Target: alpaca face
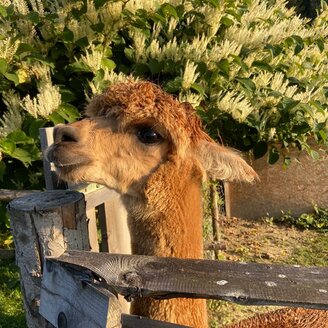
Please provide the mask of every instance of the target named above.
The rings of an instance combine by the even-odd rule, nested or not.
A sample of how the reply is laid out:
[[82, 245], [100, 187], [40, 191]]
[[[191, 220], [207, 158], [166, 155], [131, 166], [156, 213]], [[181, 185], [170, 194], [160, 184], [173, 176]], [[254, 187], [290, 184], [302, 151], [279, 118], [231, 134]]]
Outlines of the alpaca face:
[[58, 174], [62, 179], [74, 182], [93, 182], [102, 184], [121, 193], [135, 194], [139, 192], [150, 174], [156, 170], [160, 164], [166, 161], [170, 148], [170, 142], [164, 129], [150, 119], [131, 123], [123, 127], [117, 118], [100, 116], [98, 117], [88, 118], [70, 125], [58, 125], [54, 131], [54, 144], [47, 150], [47, 158], [55, 164]]
[[[126, 194], [135, 195], [143, 192], [143, 188], [148, 178], [163, 164], [175, 163], [177, 169], [188, 162], [192, 162], [190, 173], [178, 178], [187, 181], [196, 170], [201, 175], [223, 180], [234, 180], [251, 182], [257, 177], [255, 172], [237, 153], [229, 149], [218, 145], [202, 130], [200, 121], [191, 105], [179, 102], [150, 82], [138, 82], [113, 85], [103, 94], [93, 99], [86, 109], [86, 115], [90, 117], [70, 125], [58, 125], [54, 131], [54, 144], [46, 152], [47, 158], [54, 163], [61, 178], [74, 182], [96, 182]], [[166, 170], [162, 168], [161, 174], [165, 174]]]

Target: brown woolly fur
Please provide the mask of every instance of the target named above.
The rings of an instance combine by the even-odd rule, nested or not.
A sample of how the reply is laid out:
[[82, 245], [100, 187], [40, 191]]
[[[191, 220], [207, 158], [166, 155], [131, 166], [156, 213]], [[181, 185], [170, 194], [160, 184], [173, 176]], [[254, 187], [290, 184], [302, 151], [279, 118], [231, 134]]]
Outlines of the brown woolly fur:
[[[201, 123], [190, 104], [179, 102], [152, 83], [146, 82], [131, 83], [113, 85], [103, 94], [92, 100], [86, 110], [88, 118], [70, 125], [61, 125], [56, 127], [54, 133], [54, 145], [47, 150], [47, 158], [55, 164], [58, 173], [63, 179], [76, 182], [85, 181], [100, 183], [121, 193], [127, 211], [133, 253], [138, 254], [187, 258], [202, 258], [203, 248], [202, 237], [201, 188], [202, 179], [207, 176], [217, 179], [237, 180], [251, 182], [257, 178], [256, 174], [238, 154], [231, 150], [218, 145], [202, 130]], [[177, 299], [162, 301], [150, 299], [143, 299], [134, 301], [131, 311], [136, 314], [198, 328], [204, 328], [208, 326], [205, 300]]]
[[186, 103], [180, 103], [170, 95], [163, 92], [160, 88], [153, 84], [147, 82], [131, 83], [122, 83], [115, 85], [108, 89], [105, 93], [94, 100], [89, 106], [86, 111], [87, 116], [98, 116], [103, 115], [109, 117], [113, 116], [121, 120], [122, 128], [136, 121], [140, 121], [152, 119], [161, 124], [161, 126], [171, 138], [175, 150], [183, 153], [190, 142], [201, 139], [211, 141], [210, 137], [202, 131], [200, 121], [191, 105]]
[[328, 328], [328, 311], [320, 310], [314, 310], [299, 308], [286, 308], [277, 311], [271, 312], [254, 317], [233, 325], [226, 326], [226, 328]]

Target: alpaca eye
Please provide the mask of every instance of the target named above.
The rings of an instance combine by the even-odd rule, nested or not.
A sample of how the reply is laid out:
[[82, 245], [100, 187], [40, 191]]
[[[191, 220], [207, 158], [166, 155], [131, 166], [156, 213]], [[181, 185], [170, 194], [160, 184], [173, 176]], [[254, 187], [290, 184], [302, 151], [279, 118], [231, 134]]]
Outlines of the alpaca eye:
[[137, 131], [137, 136], [140, 141], [145, 144], [155, 144], [159, 143], [163, 140], [162, 136], [151, 128], [149, 127], [144, 127]]

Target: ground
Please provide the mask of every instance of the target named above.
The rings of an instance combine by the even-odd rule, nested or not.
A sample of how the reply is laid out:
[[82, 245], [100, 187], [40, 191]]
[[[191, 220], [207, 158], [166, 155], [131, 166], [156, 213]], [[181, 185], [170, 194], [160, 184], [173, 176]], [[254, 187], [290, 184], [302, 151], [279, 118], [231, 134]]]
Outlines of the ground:
[[[311, 231], [312, 230], [299, 230], [280, 225], [273, 224], [270, 220], [249, 220], [234, 218], [229, 219], [221, 217], [220, 224], [221, 235], [219, 244], [223, 250], [218, 251], [219, 259], [223, 260], [270, 263], [279, 263], [309, 265], [328, 266], [328, 242], [327, 233]], [[227, 302], [209, 301], [210, 316], [211, 328], [217, 328], [222, 327], [226, 324], [234, 322], [253, 315], [254, 311], [266, 311], [273, 310], [273, 307], [267, 307], [241, 306]], [[207, 256], [212, 258], [213, 252], [207, 251]]]
[[[268, 220], [260, 220], [254, 221], [235, 218], [229, 219], [222, 217], [220, 220], [220, 247], [224, 249], [219, 251], [219, 259], [224, 260], [265, 262], [310, 265], [328, 266], [328, 242], [327, 233], [321, 233], [309, 230], [302, 231], [280, 225], [276, 225]], [[26, 328], [19, 287], [19, 275], [13, 261], [6, 261], [0, 260], [0, 328]], [[252, 307], [241, 306], [226, 302], [213, 301], [209, 301], [211, 328], [220, 328], [227, 324], [253, 315], [255, 311], [267, 311], [273, 309], [268, 307]], [[206, 239], [209, 241], [211, 237], [210, 229], [206, 229], [207, 233]], [[207, 251], [207, 257], [213, 258], [213, 251]]]

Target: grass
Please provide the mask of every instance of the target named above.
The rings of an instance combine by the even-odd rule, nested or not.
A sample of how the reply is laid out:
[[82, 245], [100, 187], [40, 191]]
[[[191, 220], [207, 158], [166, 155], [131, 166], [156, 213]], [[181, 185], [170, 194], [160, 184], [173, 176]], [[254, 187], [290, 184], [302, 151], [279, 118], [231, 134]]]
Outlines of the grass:
[[16, 266], [13, 260], [0, 260], [0, 328], [25, 328], [26, 326], [25, 317], [20, 289], [18, 268]]

